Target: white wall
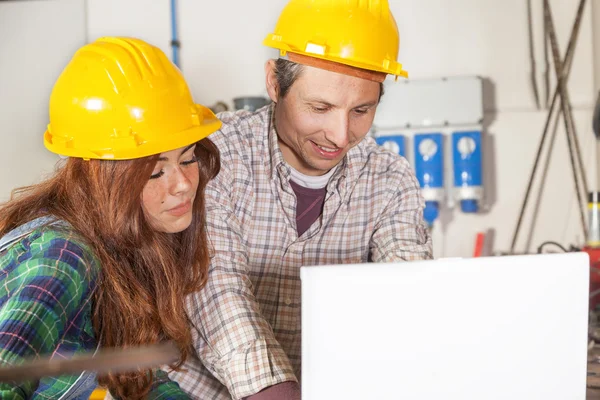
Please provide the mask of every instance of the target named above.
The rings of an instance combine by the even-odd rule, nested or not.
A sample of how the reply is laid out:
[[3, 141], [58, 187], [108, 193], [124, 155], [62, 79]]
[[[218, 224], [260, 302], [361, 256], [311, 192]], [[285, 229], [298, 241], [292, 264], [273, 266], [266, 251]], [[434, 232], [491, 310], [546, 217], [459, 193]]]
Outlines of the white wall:
[[[178, 28], [181, 45], [181, 68], [188, 81], [197, 101], [210, 106], [221, 99], [231, 105], [233, 97], [247, 95], [261, 95], [264, 91], [264, 81], [263, 68], [265, 60], [277, 53], [261, 45], [263, 39], [274, 24], [280, 11], [287, 1], [283, 0], [258, 0], [250, 1], [232, 0], [210, 1], [178, 0]], [[89, 5], [88, 22], [88, 30], [91, 40], [104, 35], [136, 35], [146, 40], [152, 41], [171, 57], [172, 51], [170, 45], [171, 35], [170, 0], [155, 0], [150, 3], [144, 0], [87, 0]]]
[[[495, 250], [507, 250], [547, 111], [535, 108], [529, 81], [530, 72], [526, 2], [521, 0], [389, 0], [401, 33], [400, 60], [413, 78], [465, 75], [479, 75], [489, 80], [485, 95], [486, 121], [486, 179], [494, 199], [490, 212], [480, 215], [464, 215], [457, 212], [446, 213], [434, 231], [436, 256], [469, 256], [472, 252], [475, 235], [479, 230], [495, 229]], [[230, 103], [234, 96], [264, 94], [263, 66], [265, 61], [276, 53], [260, 44], [272, 28], [286, 0], [222, 0], [218, 2], [180, 0], [178, 14], [182, 69], [198, 102], [210, 105], [222, 99]], [[170, 57], [170, 0], [87, 0], [87, 33], [89, 41], [104, 35], [135, 35], [160, 46]], [[542, 240], [557, 240], [564, 244], [582, 244], [573, 195], [564, 131], [561, 124], [546, 185], [530, 250], [534, 249]], [[590, 184], [594, 181], [591, 123], [591, 111], [595, 96], [591, 8], [588, 2], [569, 84], [578, 131], [584, 148]], [[551, 0], [561, 49], [564, 54], [578, 0]], [[542, 3], [534, 1], [534, 26], [538, 84], [543, 95]], [[525, 249], [527, 228], [521, 235], [518, 251]], [[13, 88], [10, 95], [0, 94], [0, 101], [8, 102], [18, 89]], [[14, 63], [2, 60], [0, 67], [18, 69]], [[42, 115], [40, 104], [34, 114]]]
[[38, 1], [0, 1], [0, 124], [3, 128], [0, 132], [0, 201], [7, 200], [13, 188], [34, 183], [47, 173], [51, 172], [58, 157], [44, 149], [42, 138], [48, 122], [48, 100], [52, 86], [74, 51], [85, 42], [85, 3], [80, 0], [42, 0]]
[[[529, 73], [526, 2], [519, 0], [506, 0], [500, 4], [494, 0], [389, 0], [399, 27], [401, 38], [400, 60], [413, 78], [437, 77], [441, 75], [480, 75], [491, 78], [495, 84], [495, 99], [490, 108], [505, 110], [518, 110], [531, 109], [534, 103], [529, 89]], [[274, 56], [276, 52], [261, 45], [262, 40], [274, 27], [278, 15], [287, 0], [222, 0], [218, 2], [200, 2], [193, 0], [178, 0], [179, 37], [182, 43], [181, 66], [199, 102], [211, 104], [218, 100], [230, 101], [234, 96], [260, 94], [264, 92], [263, 65], [269, 56]], [[141, 0], [89, 0], [88, 31], [91, 40], [104, 35], [135, 35], [153, 42], [170, 55], [170, 0], [158, 0], [148, 2]], [[593, 73], [590, 10], [588, 5], [570, 81], [571, 97], [574, 106], [589, 106], [593, 90], [588, 82]], [[564, 53], [578, 0], [552, 0], [561, 49]], [[542, 9], [538, 6], [534, 11], [536, 19], [538, 78], [542, 85]]]

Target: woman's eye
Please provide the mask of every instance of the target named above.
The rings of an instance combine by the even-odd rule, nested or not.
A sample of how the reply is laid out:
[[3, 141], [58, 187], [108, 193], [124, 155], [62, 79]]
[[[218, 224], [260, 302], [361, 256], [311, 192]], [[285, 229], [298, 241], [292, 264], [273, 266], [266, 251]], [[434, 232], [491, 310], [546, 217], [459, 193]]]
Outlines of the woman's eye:
[[151, 175], [149, 179], [155, 179], [159, 178], [164, 175], [164, 171], [162, 170], [160, 170], [160, 171], [152, 175]]
[[195, 156], [191, 159], [186, 161], [184, 161], [180, 164], [185, 165], [189, 165], [197, 162], [197, 158]]

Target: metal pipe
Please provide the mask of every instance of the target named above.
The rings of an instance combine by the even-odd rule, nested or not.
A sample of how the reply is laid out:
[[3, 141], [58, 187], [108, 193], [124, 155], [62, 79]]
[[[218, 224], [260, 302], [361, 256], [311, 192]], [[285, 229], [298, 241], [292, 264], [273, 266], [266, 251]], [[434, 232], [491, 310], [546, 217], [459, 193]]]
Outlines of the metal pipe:
[[539, 92], [537, 82], [537, 70], [535, 54], [534, 43], [533, 25], [532, 12], [532, 0], [527, 0], [528, 24], [529, 41], [530, 63], [530, 77], [531, 85], [538, 110], [541, 108]]
[[545, 99], [544, 105], [547, 109], [549, 107], [550, 91], [550, 63], [549, 59], [548, 38], [548, 28], [546, 22], [544, 18], [543, 30], [544, 44], [544, 79], [545, 93], [544, 91]]
[[171, 0], [171, 34], [172, 38], [171, 43], [173, 58], [173, 63], [178, 67], [180, 67], [179, 58], [179, 51], [180, 43], [178, 39], [177, 30], [177, 4], [176, 0]]

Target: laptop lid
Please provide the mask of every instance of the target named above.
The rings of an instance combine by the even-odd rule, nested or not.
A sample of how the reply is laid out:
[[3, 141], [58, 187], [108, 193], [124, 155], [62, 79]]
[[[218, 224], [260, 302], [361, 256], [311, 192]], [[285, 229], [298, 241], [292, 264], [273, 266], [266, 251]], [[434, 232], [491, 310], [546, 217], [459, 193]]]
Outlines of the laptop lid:
[[586, 253], [555, 254], [420, 261], [393, 263], [302, 267], [302, 395], [304, 400], [337, 399], [399, 399], [422, 400], [508, 399], [545, 400], [585, 399], [589, 282], [589, 259]]

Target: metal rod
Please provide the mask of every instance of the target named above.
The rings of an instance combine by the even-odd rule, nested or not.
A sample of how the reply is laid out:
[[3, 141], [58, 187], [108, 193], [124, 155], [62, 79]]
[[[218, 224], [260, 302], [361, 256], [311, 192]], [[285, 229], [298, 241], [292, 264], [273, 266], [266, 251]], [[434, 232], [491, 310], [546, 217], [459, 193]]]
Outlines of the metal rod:
[[[517, 225], [516, 225], [511, 244], [510, 252], [514, 253], [516, 243], [526, 208], [532, 188], [541, 155], [547, 136], [552, 116], [558, 98], [559, 88], [556, 86], [552, 99], [548, 114], [538, 148], [534, 164], [530, 176], [528, 184], [519, 215]], [[565, 80], [567, 81], [571, 71], [572, 61], [575, 50], [575, 43], [579, 33], [581, 18], [576, 19], [571, 30], [570, 39], [567, 48], [562, 72]], [[587, 0], [580, 0], [580, 8], [582, 8], [582, 4]]]
[[[550, 103], [549, 104], [550, 98], [550, 66], [548, 46], [548, 28], [544, 17], [544, 25], [543, 23], [544, 31], [544, 36], [543, 34], [544, 40], [544, 70], [545, 100], [545, 104], [544, 102], [545, 107], [549, 107]], [[542, 0], [543, 7], [546, 7], [544, 1]]]
[[539, 214], [542, 196], [542, 192], [545, 185], [548, 170], [552, 157], [555, 143], [562, 113], [558, 110], [555, 114], [555, 118], [552, 127], [552, 132], [550, 136], [550, 140], [548, 146], [547, 155], [542, 172], [538, 193], [535, 204], [530, 228], [525, 247], [525, 252], [528, 252], [530, 248], [535, 226], [534, 225], [537, 220], [538, 212]]
[[534, 43], [533, 27], [532, 10], [532, 0], [527, 0], [528, 23], [529, 41], [530, 65], [531, 69], [530, 76], [531, 84], [534, 96], [538, 109], [542, 108], [541, 107], [540, 102], [540, 97], [537, 82], [537, 71], [535, 54]]
[[[559, 91], [561, 98], [561, 104], [564, 117], [565, 127], [573, 176], [582, 226], [582, 230], [584, 235], [584, 241], [587, 237], [587, 227], [585, 213], [583, 206], [583, 201], [578, 179], [576, 163], [574, 156], [573, 132], [571, 131], [572, 123], [569, 123], [570, 113], [570, 104], [568, 92], [566, 86], [562, 72], [562, 64], [559, 53], [558, 46], [554, 24], [550, 7], [548, 0], [544, 0], [546, 4], [545, 17], [548, 22], [549, 33], [550, 41], [554, 62], [555, 71], [557, 76]], [[582, 0], [582, 4], [586, 1]]]

